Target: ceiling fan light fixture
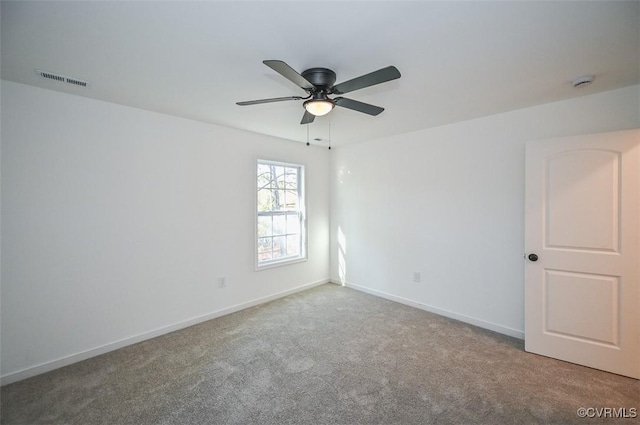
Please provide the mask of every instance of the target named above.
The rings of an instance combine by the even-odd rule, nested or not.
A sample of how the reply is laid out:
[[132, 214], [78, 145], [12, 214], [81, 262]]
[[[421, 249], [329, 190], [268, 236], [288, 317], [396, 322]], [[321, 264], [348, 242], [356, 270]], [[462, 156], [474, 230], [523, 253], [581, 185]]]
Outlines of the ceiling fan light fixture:
[[332, 101], [328, 99], [311, 99], [306, 101], [303, 105], [307, 112], [315, 116], [322, 116], [327, 114], [333, 109], [334, 105]]

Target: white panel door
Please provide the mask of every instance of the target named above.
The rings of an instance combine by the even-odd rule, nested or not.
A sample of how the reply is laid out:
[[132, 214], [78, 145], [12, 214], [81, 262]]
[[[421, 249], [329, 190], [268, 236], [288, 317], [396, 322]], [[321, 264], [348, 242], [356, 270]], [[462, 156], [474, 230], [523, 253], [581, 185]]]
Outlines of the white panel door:
[[525, 347], [526, 351], [640, 379], [640, 130], [625, 131], [529, 142], [526, 148], [525, 269]]

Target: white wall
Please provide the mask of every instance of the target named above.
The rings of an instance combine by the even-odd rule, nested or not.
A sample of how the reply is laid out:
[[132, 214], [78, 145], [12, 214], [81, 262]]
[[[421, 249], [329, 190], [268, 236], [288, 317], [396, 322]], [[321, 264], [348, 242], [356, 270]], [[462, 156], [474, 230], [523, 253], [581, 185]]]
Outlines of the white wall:
[[[372, 293], [470, 322], [514, 336], [523, 338], [524, 234], [523, 226], [524, 178], [524, 145], [529, 140], [640, 127], [639, 85], [621, 89], [416, 132], [338, 148], [332, 151], [332, 209], [331, 276], [333, 281], [345, 283]], [[412, 282], [414, 270], [421, 273], [421, 283]]]
[[[1, 372], [6, 383], [157, 334], [243, 305], [309, 284], [327, 281], [329, 276], [329, 150], [278, 139], [3, 81], [2, 86], [2, 219]], [[309, 227], [309, 260], [300, 264], [254, 272], [254, 230], [255, 162], [257, 157], [306, 165]], [[217, 288], [217, 277], [227, 277], [227, 288]]]
[[[328, 150], [235, 130], [2, 81], [1, 312], [1, 373], [6, 383], [262, 300], [331, 278], [358, 286], [364, 290], [521, 337], [523, 324], [523, 253], [524, 143], [533, 139], [640, 127], [640, 90], [637, 86], [412, 133]], [[256, 157], [306, 164], [310, 241], [308, 262], [254, 272], [254, 169]], [[220, 290], [215, 283], [219, 276], [227, 276], [228, 287]], [[331, 180], [331, 246], [329, 242], [329, 185]], [[422, 283], [411, 283], [413, 270], [422, 272]]]

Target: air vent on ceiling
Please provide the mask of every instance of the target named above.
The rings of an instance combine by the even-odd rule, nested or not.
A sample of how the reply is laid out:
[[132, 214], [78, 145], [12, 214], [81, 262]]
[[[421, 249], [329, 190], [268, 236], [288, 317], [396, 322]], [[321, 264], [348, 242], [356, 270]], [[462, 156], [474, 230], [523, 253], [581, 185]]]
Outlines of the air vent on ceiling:
[[50, 72], [40, 70], [36, 70], [36, 73], [41, 77], [47, 79], [56, 81], [70, 84], [82, 87], [88, 87], [88, 82], [79, 79], [66, 76]]

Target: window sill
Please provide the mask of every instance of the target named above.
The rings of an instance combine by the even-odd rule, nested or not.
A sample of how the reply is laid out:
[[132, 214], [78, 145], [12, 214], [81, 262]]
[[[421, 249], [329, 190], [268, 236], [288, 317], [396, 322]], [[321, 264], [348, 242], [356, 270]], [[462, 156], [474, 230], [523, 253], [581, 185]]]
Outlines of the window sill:
[[256, 271], [262, 271], [262, 270], [274, 268], [288, 265], [297, 263], [306, 262], [308, 259], [305, 257], [297, 257], [292, 259], [283, 259], [285, 260], [271, 262], [259, 265], [256, 266]]

